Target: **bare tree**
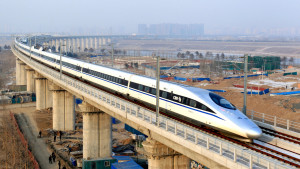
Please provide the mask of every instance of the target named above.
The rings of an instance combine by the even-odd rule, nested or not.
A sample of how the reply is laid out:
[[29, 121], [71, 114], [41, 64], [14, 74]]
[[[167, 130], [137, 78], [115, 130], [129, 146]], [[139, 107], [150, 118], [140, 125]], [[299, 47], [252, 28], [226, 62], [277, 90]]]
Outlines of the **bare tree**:
[[218, 54], [216, 54], [216, 58], [219, 62], [220, 58], [220, 55]]
[[91, 53], [95, 52], [94, 51], [93, 47], [92, 49], [91, 47], [88, 51]]
[[201, 53], [200, 52], [198, 57], [201, 59], [203, 58], [203, 54]]
[[181, 58], [181, 53], [179, 51], [177, 54], [177, 58]]
[[194, 54], [192, 52], [189, 56], [190, 61], [191, 60], [194, 60]]
[[54, 46], [52, 46], [51, 51], [54, 52], [56, 51], [56, 47]]
[[225, 58], [225, 54], [223, 53], [221, 53], [221, 59], [223, 62]]
[[286, 64], [287, 60], [287, 57], [285, 55], [282, 59], [281, 57], [281, 63], [282, 61], [283, 68], [285, 68], [287, 63]]
[[294, 61], [294, 58], [292, 57], [290, 57], [289, 62], [290, 65], [293, 65]]
[[186, 51], [185, 53], [187, 56], [190, 55], [191, 52], [190, 51]]

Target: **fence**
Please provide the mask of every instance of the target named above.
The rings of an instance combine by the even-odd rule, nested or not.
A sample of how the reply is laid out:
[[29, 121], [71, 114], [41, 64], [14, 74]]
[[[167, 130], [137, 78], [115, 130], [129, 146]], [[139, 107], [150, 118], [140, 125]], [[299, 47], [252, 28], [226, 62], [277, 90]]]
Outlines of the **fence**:
[[290, 92], [285, 92], [277, 93], [273, 93], [269, 94], [272, 96], [277, 95], [299, 95], [300, 93], [300, 91], [294, 91]]
[[84, 97], [95, 101], [98, 105], [104, 106], [110, 110], [115, 110], [115, 112], [127, 119], [136, 122], [142, 121], [140, 125], [144, 126], [148, 125], [152, 126], [148, 130], [160, 130], [175, 135], [178, 139], [172, 141], [180, 143], [185, 142], [182, 146], [192, 144], [196, 146], [193, 150], [199, 153], [203, 148], [213, 153], [216, 153], [225, 158], [246, 167], [255, 168], [291, 168], [287, 164], [283, 164], [269, 157], [266, 157], [256, 152], [248, 150], [244, 152], [244, 147], [239, 146], [213, 136], [204, 133], [192, 127], [183, 124], [173, 119], [171, 119], [161, 116], [158, 117], [158, 121], [156, 123], [156, 113], [143, 107], [127, 101], [93, 87], [67, 76], [62, 75], [61, 79], [59, 73], [41, 64], [29, 59], [22, 54], [14, 50], [13, 51], [20, 59], [46, 77], [53, 79], [57, 83], [63, 86], [67, 86], [71, 90], [76, 91]]
[[[254, 77], [263, 75], [268, 76], [268, 74], [256, 74], [254, 75], [247, 75], [247, 77]], [[235, 76], [231, 77], [224, 77], [224, 79], [238, 78], [244, 78], [244, 76]]]
[[252, 110], [253, 111], [247, 111], [247, 116], [251, 119], [260, 122], [265, 123], [271, 125], [275, 127], [277, 127], [288, 130], [296, 132], [300, 134], [300, 123], [288, 120], [289, 119], [279, 118], [276, 116], [266, 114], [258, 112], [256, 112]]
[[[269, 93], [270, 91], [269, 89], [261, 88], [254, 86], [251, 86], [247, 87], [247, 89], [251, 89], [251, 91], [248, 91], [247, 94], [257, 94], [261, 95]], [[242, 85], [233, 85], [234, 87], [243, 88], [245, 87]]]

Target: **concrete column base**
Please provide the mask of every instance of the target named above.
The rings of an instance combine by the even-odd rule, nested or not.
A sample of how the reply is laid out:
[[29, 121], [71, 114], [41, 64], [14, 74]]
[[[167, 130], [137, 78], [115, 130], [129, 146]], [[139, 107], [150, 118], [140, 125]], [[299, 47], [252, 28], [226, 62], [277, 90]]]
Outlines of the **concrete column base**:
[[52, 105], [53, 100], [52, 97], [52, 93], [50, 91], [48, 83], [49, 83], [47, 79], [38, 73], [35, 73], [34, 75], [35, 79], [36, 93], [36, 109], [39, 110], [48, 108], [52, 107], [53, 103]]
[[32, 69], [26, 69], [27, 79], [27, 91], [30, 92], [35, 92], [35, 85], [34, 74], [34, 70]]
[[70, 93], [64, 90], [56, 90], [54, 91], [53, 92], [53, 129], [56, 130], [66, 131], [69, 130], [74, 130], [75, 128], [75, 113], [74, 100], [74, 96]]
[[16, 62], [16, 85], [20, 85], [20, 77], [21, 79], [20, 74], [20, 61], [17, 57]]
[[190, 159], [183, 155], [164, 145], [152, 139], [147, 138], [147, 139], [143, 144], [144, 150], [146, 151], [146, 155], [148, 158], [148, 168], [151, 169], [163, 169], [167, 168], [174, 169], [189, 169], [190, 167]]
[[46, 89], [45, 90], [46, 94], [45, 92], [46, 100], [46, 106], [45, 104], [46, 108], [54, 107], [53, 106], [53, 95], [51, 91], [50, 92], [49, 81], [50, 80], [46, 79]]
[[25, 63], [21, 63], [20, 66], [20, 85], [27, 85], [27, 76], [25, 68], [26, 64]]
[[45, 97], [46, 93], [46, 78], [37, 78], [35, 79], [36, 83], [36, 108], [37, 110], [41, 110], [46, 108], [46, 95]]
[[[111, 116], [103, 112], [83, 112], [83, 158], [87, 159], [110, 157], [112, 154], [112, 129]], [[88, 111], [89, 110], [97, 110], [92, 107], [87, 105], [84, 109]], [[81, 110], [83, 109], [82, 106], [80, 106]]]

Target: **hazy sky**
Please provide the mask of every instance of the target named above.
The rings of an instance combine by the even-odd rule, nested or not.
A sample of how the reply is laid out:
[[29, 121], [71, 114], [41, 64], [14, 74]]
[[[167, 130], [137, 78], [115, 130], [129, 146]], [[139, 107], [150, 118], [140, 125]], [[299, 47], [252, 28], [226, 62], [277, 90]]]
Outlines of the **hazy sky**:
[[192, 23], [204, 23], [206, 32], [221, 30], [257, 29], [296, 28], [300, 30], [300, 0], [146, 0], [50, 0], [0, 0], [0, 33], [7, 32], [69, 32], [84, 33], [99, 30], [99, 33], [112, 29], [113, 32], [137, 32], [137, 25], [140, 23], [152, 24], [163, 23], [181, 23], [185, 24]]

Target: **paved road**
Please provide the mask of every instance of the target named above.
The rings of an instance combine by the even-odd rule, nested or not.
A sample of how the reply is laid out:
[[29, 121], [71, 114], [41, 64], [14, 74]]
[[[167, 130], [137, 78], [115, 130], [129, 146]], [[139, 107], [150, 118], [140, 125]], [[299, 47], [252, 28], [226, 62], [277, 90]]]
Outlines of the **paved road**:
[[57, 169], [58, 167], [57, 161], [55, 164], [49, 164], [48, 159], [48, 158], [52, 152], [48, 148], [43, 139], [37, 138], [38, 132], [37, 126], [31, 115], [31, 113], [17, 113], [16, 116], [18, 120], [20, 127], [22, 130], [30, 146], [35, 157], [40, 165], [41, 168], [44, 169]]

